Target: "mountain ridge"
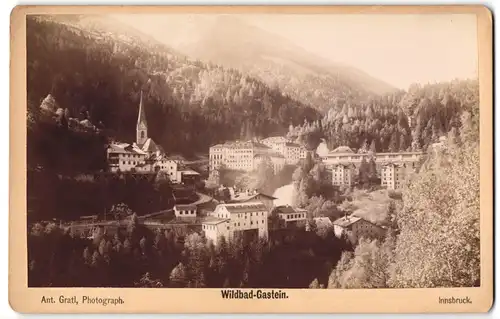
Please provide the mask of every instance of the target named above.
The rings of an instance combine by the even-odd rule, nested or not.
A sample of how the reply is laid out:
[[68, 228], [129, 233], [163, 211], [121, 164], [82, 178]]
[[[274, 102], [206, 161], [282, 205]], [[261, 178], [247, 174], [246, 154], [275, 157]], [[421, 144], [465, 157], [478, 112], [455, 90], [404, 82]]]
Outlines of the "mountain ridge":
[[321, 117], [318, 111], [289, 97], [259, 80], [232, 69], [188, 59], [184, 56], [178, 56], [154, 41], [148, 45], [136, 39], [130, 39], [117, 33], [98, 29], [90, 32], [78, 24], [82, 21], [67, 21], [63, 23], [57, 21], [30, 17], [27, 21], [28, 106], [34, 116], [38, 113], [40, 101], [50, 93], [63, 109], [68, 109], [69, 114], [95, 124], [102, 123], [115, 139], [127, 141], [134, 140], [139, 91], [143, 90], [151, 136], [168, 152], [183, 153], [206, 151], [209, 145], [232, 139], [260, 137], [285, 133], [290, 124], [297, 125], [306, 121], [315, 121]]
[[[298, 99], [302, 102], [314, 105], [323, 110], [327, 109], [334, 104], [334, 98], [340, 98], [357, 100], [370, 95], [380, 95], [398, 90], [392, 86], [352, 66], [334, 62], [319, 56], [278, 35], [264, 30], [256, 26], [248, 24], [234, 17], [228, 16], [219, 16], [211, 23], [199, 23], [198, 28], [198, 40], [176, 49], [191, 57], [220, 64], [229, 67], [233, 67], [257, 76], [270, 85], [277, 85], [287, 93]], [[278, 59], [283, 63], [279, 64], [270, 61], [269, 57]], [[323, 95], [322, 98], [307, 98], [316, 95]], [[339, 91], [329, 95], [330, 90]], [[323, 104], [318, 107], [317, 103]]]

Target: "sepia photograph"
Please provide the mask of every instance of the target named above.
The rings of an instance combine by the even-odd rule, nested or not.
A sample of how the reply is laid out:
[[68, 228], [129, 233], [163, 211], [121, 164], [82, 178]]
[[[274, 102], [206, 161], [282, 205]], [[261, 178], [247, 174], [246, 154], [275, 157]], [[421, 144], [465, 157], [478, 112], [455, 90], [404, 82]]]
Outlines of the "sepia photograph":
[[[404, 14], [364, 13], [328, 14], [245, 12], [127, 12], [110, 12], [26, 14], [25, 19], [25, 143], [25, 186], [25, 235], [26, 263], [14, 265], [25, 272], [27, 288], [205, 288], [216, 288], [220, 299], [289, 299], [288, 289], [336, 291], [353, 290], [431, 288], [478, 288], [484, 286], [483, 240], [481, 214], [492, 214], [480, 199], [483, 188], [480, 171], [486, 169], [480, 151], [480, 99], [481, 93], [478, 16], [475, 12], [410, 13]], [[76, 297], [53, 295], [57, 303], [120, 303], [119, 299]], [[471, 304], [467, 294], [442, 295], [436, 304]], [[40, 304], [52, 303], [46, 293]]]

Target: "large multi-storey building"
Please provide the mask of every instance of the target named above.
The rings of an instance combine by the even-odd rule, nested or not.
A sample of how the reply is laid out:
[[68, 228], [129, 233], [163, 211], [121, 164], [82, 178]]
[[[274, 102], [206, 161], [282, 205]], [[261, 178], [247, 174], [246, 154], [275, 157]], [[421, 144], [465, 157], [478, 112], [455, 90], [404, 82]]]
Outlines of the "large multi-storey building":
[[348, 147], [344, 146], [341, 146], [330, 152], [326, 156], [322, 156], [322, 160], [326, 165], [345, 164], [352, 164], [357, 167], [364, 159], [368, 162], [373, 157], [379, 166], [391, 163], [406, 164], [410, 164], [410, 166], [415, 167], [423, 155], [423, 152], [399, 152], [377, 153], [373, 153], [369, 152], [365, 153], [356, 153]]
[[373, 158], [376, 164], [377, 171], [381, 178], [381, 184], [390, 189], [399, 189], [402, 185], [402, 181], [410, 174], [416, 170], [423, 155], [423, 152], [401, 152], [379, 153], [356, 153], [350, 148], [345, 146], [341, 146], [322, 157], [323, 163], [332, 170], [332, 184], [337, 185], [350, 186], [355, 173], [363, 161], [368, 162]]
[[355, 169], [354, 165], [350, 164], [337, 164], [332, 167], [332, 184], [338, 186], [344, 186], [349, 187], [351, 186], [353, 181], [353, 177], [355, 173]]
[[107, 155], [108, 167], [111, 172], [132, 172], [143, 173], [159, 171], [164, 171], [169, 177], [172, 182], [179, 182], [178, 165], [177, 161], [168, 158], [164, 153], [161, 147], [154, 142], [148, 135], [148, 129], [143, 102], [142, 90], [141, 92], [138, 118], [136, 128], [136, 142], [132, 143], [112, 142], [107, 149]]
[[209, 151], [209, 167], [211, 171], [224, 166], [229, 169], [245, 171], [253, 171], [264, 158], [269, 158], [273, 165], [275, 172], [281, 171], [285, 164], [285, 159], [283, 155], [264, 144], [256, 141], [236, 141], [234, 142], [229, 142], [212, 146]]
[[243, 203], [256, 202], [264, 204], [269, 211], [274, 207], [274, 202], [277, 198], [272, 196], [255, 191], [248, 190], [241, 192], [237, 193], [233, 191], [231, 194], [231, 188], [230, 191], [231, 197], [228, 203]]
[[391, 164], [384, 165], [381, 170], [381, 185], [386, 187], [389, 189], [398, 189], [402, 188], [406, 179], [414, 172], [414, 168], [412, 166], [405, 164], [399, 164], [389, 163]]
[[266, 152], [262, 152], [264, 153], [256, 154], [254, 157], [254, 170], [256, 170], [259, 166], [261, 162], [266, 160], [269, 159], [272, 165], [274, 172], [277, 173], [281, 171], [284, 168], [285, 164], [285, 158], [280, 154], [272, 151], [272, 155]]
[[220, 238], [224, 237], [228, 240], [233, 239], [235, 235], [242, 235], [245, 237], [248, 235], [264, 238], [268, 238], [268, 209], [264, 204], [256, 202], [248, 202], [246, 203], [218, 204], [211, 216], [202, 221], [202, 230], [204, 231], [206, 238], [212, 240], [214, 244], [217, 244]]
[[298, 164], [299, 160], [305, 158], [307, 153], [306, 149], [302, 146], [289, 140], [284, 137], [280, 136], [276, 136], [274, 137], [269, 137], [260, 141], [264, 144], [273, 149], [284, 156], [286, 164], [293, 165]]
[[280, 136], [276, 136], [272, 137], [269, 137], [262, 140], [260, 142], [267, 146], [284, 155], [285, 153], [286, 146], [285, 146], [288, 141], [285, 137]]

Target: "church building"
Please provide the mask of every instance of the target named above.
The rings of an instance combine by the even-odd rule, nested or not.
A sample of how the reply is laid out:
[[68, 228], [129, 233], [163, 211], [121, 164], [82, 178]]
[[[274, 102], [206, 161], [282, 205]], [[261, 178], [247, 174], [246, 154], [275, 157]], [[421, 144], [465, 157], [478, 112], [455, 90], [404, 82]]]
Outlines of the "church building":
[[161, 146], [157, 145], [152, 138], [148, 137], [148, 127], [143, 100], [142, 90], [140, 94], [139, 110], [136, 128], [136, 142], [132, 143], [116, 142], [111, 143], [107, 150], [107, 156], [109, 171], [114, 172], [123, 172], [150, 173], [160, 171], [164, 171], [172, 182], [180, 182], [178, 179], [178, 163], [166, 156]]

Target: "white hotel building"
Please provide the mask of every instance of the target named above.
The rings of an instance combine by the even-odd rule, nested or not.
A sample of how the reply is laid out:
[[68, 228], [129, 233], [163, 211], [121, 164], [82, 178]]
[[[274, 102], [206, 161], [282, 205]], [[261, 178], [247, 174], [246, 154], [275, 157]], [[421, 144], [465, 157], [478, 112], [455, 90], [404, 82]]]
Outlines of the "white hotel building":
[[217, 169], [223, 165], [229, 169], [247, 171], [255, 169], [263, 158], [269, 157], [276, 172], [280, 171], [286, 164], [293, 165], [298, 163], [300, 159], [305, 158], [307, 151], [301, 145], [288, 141], [285, 137], [278, 136], [264, 139], [260, 141], [243, 141], [227, 142], [223, 144], [218, 144], [210, 147], [209, 154], [209, 165], [210, 171]]
[[221, 236], [225, 237], [228, 241], [234, 238], [234, 234], [243, 234], [247, 232], [253, 232], [259, 237], [264, 238], [268, 238], [268, 212], [267, 208], [264, 204], [256, 202], [249, 202], [245, 203], [219, 204], [211, 215], [202, 221], [202, 229], [207, 239], [211, 239], [215, 245], [217, 244]]
[[378, 172], [381, 178], [381, 184], [389, 189], [397, 189], [402, 187], [404, 180], [417, 169], [423, 154], [422, 152], [401, 152], [379, 153], [356, 153], [347, 146], [341, 146], [330, 152], [326, 156], [322, 156], [323, 163], [332, 170], [332, 184], [340, 186], [351, 186], [352, 180], [364, 158], [365, 162], [369, 162], [370, 158], [374, 158]]
[[273, 149], [281, 154], [285, 157], [286, 164], [293, 165], [297, 164], [300, 159], [305, 159], [307, 151], [304, 147], [285, 138], [281, 136], [276, 136], [274, 137], [269, 137], [260, 141], [264, 144]]
[[350, 187], [352, 184], [355, 172], [355, 166], [352, 164], [337, 164], [332, 166], [332, 184], [338, 186], [345, 186]]
[[279, 172], [285, 166], [285, 157], [280, 153], [276, 151], [264, 144], [256, 141], [237, 141], [233, 142], [229, 142], [212, 146], [209, 151], [209, 168], [211, 171], [219, 168], [222, 166], [233, 170], [250, 171], [254, 170], [263, 159], [267, 157], [272, 161], [275, 172]]
[[416, 165], [424, 154], [421, 152], [399, 152], [377, 153], [373, 153], [369, 152], [365, 153], [355, 153], [353, 150], [346, 146], [341, 146], [330, 152], [325, 156], [322, 156], [322, 160], [326, 165], [347, 164], [354, 164], [355, 166], [359, 166], [364, 158], [368, 162], [372, 156], [378, 165], [383, 165], [391, 163], [408, 164], [411, 166], [416, 167]]
[[380, 175], [381, 179], [381, 185], [389, 189], [398, 189], [402, 188], [407, 178], [414, 172], [414, 168], [412, 166], [405, 163], [401, 164], [390, 163], [382, 166]]

